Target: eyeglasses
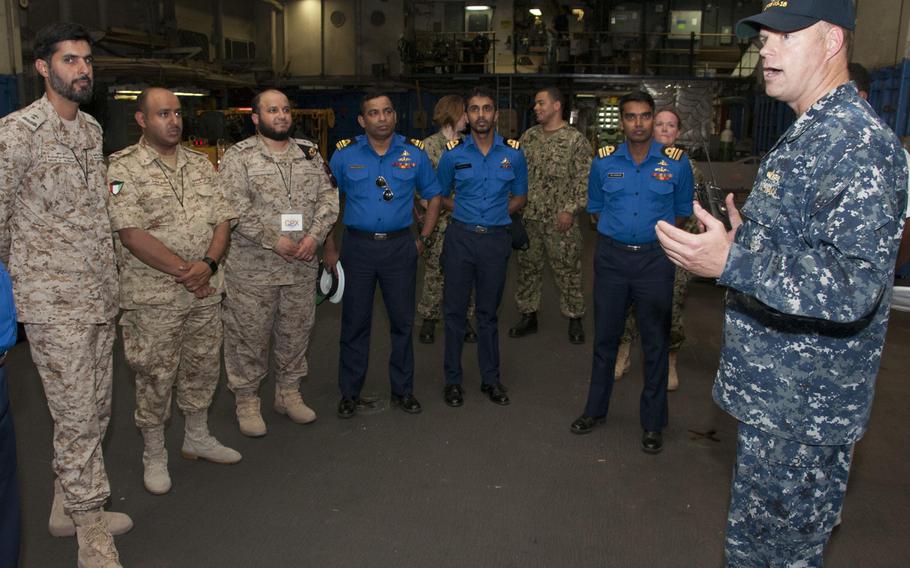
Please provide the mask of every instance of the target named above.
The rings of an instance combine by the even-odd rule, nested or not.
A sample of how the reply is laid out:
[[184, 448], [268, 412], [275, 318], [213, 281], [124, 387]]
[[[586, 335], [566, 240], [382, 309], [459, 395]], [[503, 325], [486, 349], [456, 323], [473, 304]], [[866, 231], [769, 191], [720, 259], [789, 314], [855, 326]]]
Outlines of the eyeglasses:
[[385, 201], [390, 201], [394, 198], [394, 194], [388, 183], [384, 177], [380, 175], [377, 178], [375, 183], [379, 188], [383, 190], [382, 199]]

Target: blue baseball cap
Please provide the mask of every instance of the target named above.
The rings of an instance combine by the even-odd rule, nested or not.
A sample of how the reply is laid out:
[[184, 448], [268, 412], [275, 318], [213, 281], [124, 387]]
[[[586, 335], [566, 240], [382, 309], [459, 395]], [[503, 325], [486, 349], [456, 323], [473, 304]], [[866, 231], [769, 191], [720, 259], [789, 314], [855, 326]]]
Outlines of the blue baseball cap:
[[851, 30], [855, 29], [855, 9], [853, 0], [765, 0], [762, 13], [740, 20], [736, 26], [736, 32], [738, 36], [748, 39], [758, 35], [761, 29], [765, 28], [779, 32], [791, 32], [803, 29], [820, 21], [824, 21]]

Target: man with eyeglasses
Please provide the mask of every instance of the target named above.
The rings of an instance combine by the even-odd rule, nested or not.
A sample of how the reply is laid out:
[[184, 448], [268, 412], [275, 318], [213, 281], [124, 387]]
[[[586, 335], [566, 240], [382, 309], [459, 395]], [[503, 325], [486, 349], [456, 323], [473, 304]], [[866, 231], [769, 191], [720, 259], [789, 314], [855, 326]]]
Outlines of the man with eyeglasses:
[[122, 314], [120, 318], [125, 358], [135, 374], [136, 392], [135, 422], [144, 437], [143, 479], [146, 490], [160, 496], [171, 489], [164, 429], [170, 414], [173, 388], [176, 383], [177, 406], [185, 416], [185, 432], [181, 454], [186, 459], [204, 459], [214, 463], [229, 464], [240, 462], [242, 456], [210, 435], [207, 424], [208, 412], [220, 374], [220, 352], [222, 340], [221, 304], [223, 293], [223, 273], [218, 265], [229, 243], [231, 226], [238, 216], [222, 194], [213, 166], [204, 154], [181, 145], [183, 113], [177, 95], [164, 88], [149, 88], [140, 93], [134, 118], [143, 131], [139, 142], [111, 155], [108, 176], [111, 194], [109, 208], [120, 270]]
[[[360, 408], [371, 403], [360, 397], [368, 368], [371, 326], [376, 283], [380, 286], [390, 325], [391, 341], [389, 372], [391, 387], [391, 404], [410, 414], [420, 413], [422, 407], [413, 393], [414, 362], [412, 336], [415, 313], [416, 276], [417, 259], [428, 245], [439, 214], [440, 194], [433, 167], [419, 140], [409, 139], [395, 133], [397, 116], [390, 98], [385, 94], [371, 91], [362, 98], [358, 122], [366, 134], [338, 142], [329, 164], [344, 200], [343, 222], [346, 227], [340, 252], [331, 233], [326, 240], [323, 253], [325, 267], [334, 271], [340, 256], [343, 263], [346, 283], [342, 303], [339, 373], [340, 401], [336, 412], [340, 418], [352, 418]], [[416, 241], [412, 236], [412, 208], [416, 191], [428, 203], [426, 218]]]
[[453, 213], [446, 234], [441, 258], [445, 276], [444, 297], [445, 333], [444, 400], [450, 407], [460, 407], [464, 403], [462, 356], [467, 310], [471, 292], [475, 290], [475, 312], [478, 336], [478, 359], [481, 375], [481, 390], [493, 403], [504, 406], [511, 402], [501, 380], [497, 313], [502, 297], [507, 267], [512, 248], [510, 215], [525, 206], [528, 189], [527, 165], [518, 141], [503, 139], [495, 130], [498, 114], [494, 93], [482, 88], [476, 88], [467, 96], [466, 110], [472, 134], [463, 140], [451, 140], [439, 162], [437, 176], [445, 197], [443, 205]]
[[649, 94], [638, 91], [623, 96], [619, 102], [622, 127], [626, 140], [618, 146], [607, 145], [599, 149], [589, 175], [587, 208], [597, 219], [598, 238], [594, 261], [595, 342], [588, 399], [583, 414], [571, 424], [570, 431], [576, 434], [587, 434], [606, 418], [613, 386], [615, 364], [628, 308], [633, 303], [641, 332], [645, 372], [643, 389], [640, 398], [641, 447], [644, 452], [654, 454], [663, 449], [662, 429], [668, 424], [667, 394], [669, 362], [669, 337], [675, 267], [660, 248], [654, 226], [661, 219], [681, 227], [692, 214], [693, 182], [689, 161], [681, 149], [662, 145], [653, 139], [654, 101]]

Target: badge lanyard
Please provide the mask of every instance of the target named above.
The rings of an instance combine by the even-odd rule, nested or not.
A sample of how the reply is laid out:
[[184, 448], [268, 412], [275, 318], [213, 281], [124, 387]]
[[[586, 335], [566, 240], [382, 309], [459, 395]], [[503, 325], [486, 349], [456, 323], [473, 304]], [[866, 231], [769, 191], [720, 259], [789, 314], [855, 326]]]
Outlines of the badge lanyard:
[[291, 186], [293, 171], [293, 163], [289, 163], [289, 172], [288, 179], [286, 179], [282, 170], [277, 161], [272, 161], [278, 171], [286, 190], [289, 206], [289, 208], [293, 207], [292, 203], [291, 194]]
[[73, 155], [75, 160], [79, 166], [83, 173], [86, 184], [86, 186], [89, 186], [89, 164], [88, 160], [87, 149], [83, 149], [84, 155], [84, 163], [79, 161], [78, 156], [73, 148], [69, 148]]
[[160, 162], [160, 158], [156, 158], [155, 161], [156, 165], [158, 166], [165, 178], [182, 208], [184, 208], [183, 193], [183, 172], [181, 167], [180, 171], [180, 182], [181, 192], [182, 193], [178, 194], [176, 188], [167, 173], [165, 169]]

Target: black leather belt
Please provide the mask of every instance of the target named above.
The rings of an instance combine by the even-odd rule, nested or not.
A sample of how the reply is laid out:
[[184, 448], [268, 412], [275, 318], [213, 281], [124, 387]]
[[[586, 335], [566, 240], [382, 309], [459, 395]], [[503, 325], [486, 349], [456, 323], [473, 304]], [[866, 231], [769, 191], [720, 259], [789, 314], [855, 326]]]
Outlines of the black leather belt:
[[478, 234], [499, 233], [508, 231], [510, 225], [504, 225], [488, 226], [469, 224], [452, 219], [450, 222], [465, 230]]
[[386, 232], [371, 232], [350, 228], [347, 228], [348, 233], [354, 236], [374, 240], [387, 240], [410, 234], [410, 228], [406, 228], [394, 231]]
[[600, 238], [608, 245], [618, 249], [630, 252], [642, 252], [654, 250], [660, 247], [659, 241], [653, 241], [648, 243], [636, 244], [629, 244], [618, 241], [604, 235], [600, 235]]

